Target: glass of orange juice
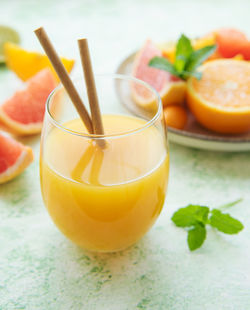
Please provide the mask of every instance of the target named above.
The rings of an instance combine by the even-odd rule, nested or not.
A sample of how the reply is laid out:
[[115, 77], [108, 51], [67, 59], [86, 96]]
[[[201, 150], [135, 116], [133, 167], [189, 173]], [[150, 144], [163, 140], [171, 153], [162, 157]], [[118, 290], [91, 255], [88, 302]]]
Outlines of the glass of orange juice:
[[[61, 232], [79, 246], [88, 250], [102, 252], [109, 252], [121, 250], [137, 242], [151, 227], [161, 212], [164, 202], [168, 180], [169, 166], [169, 156], [161, 100], [157, 92], [145, 83], [134, 78], [118, 75], [100, 75], [95, 77], [104, 128], [105, 136], [88, 134], [63, 87], [59, 86], [52, 92], [47, 101], [41, 145], [40, 171], [41, 187], [44, 202], [52, 219]], [[86, 105], [88, 101], [83, 80], [76, 80], [74, 82]], [[141, 107], [141, 95], [152, 101], [148, 111]], [[101, 147], [97, 140], [105, 139], [105, 148]], [[129, 106], [129, 110], [124, 108], [124, 103]]]

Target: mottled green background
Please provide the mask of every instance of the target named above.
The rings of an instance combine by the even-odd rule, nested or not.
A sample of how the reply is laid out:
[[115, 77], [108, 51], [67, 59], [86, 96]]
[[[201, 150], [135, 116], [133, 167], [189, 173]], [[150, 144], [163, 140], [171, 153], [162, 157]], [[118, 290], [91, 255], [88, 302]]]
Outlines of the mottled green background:
[[[84, 252], [65, 239], [52, 223], [44, 207], [40, 194], [38, 165], [39, 137], [21, 140], [35, 148], [36, 160], [20, 177], [9, 183], [0, 187], [0, 309], [44, 309], [48, 310], [67, 309], [129, 310], [134, 309], [161, 309], [196, 310], [205, 309], [246, 310], [250, 308], [250, 153], [227, 154], [194, 150], [171, 144], [171, 168], [169, 189], [166, 204], [158, 221], [144, 239], [135, 246], [123, 252], [109, 255], [97, 255]], [[40, 48], [32, 30], [41, 25], [45, 26], [61, 54], [78, 59], [76, 39], [86, 35], [89, 39], [96, 72], [114, 72], [120, 61], [130, 53], [140, 46], [148, 36], [158, 41], [173, 39], [182, 31], [191, 36], [196, 36], [219, 26], [226, 25], [238, 26], [250, 34], [249, 30], [250, 22], [249, 18], [250, 4], [248, 0], [242, 1], [221, 0], [201, 1], [189, 0], [175, 1], [165, 0], [159, 1], [147, 0], [59, 1], [6, 1], [1, 0], [0, 22], [15, 26], [21, 34], [23, 46], [32, 49]], [[179, 207], [191, 202], [215, 206], [241, 197], [245, 200], [230, 210], [232, 214], [244, 222], [245, 228], [238, 236], [225, 236], [209, 229], [207, 240], [201, 249], [193, 253], [188, 252], [186, 241], [186, 233], [172, 224], [170, 218], [173, 212]], [[1, 67], [0, 72], [0, 101], [4, 99], [15, 90], [18, 82], [14, 75]], [[74, 74], [81, 69], [78, 61]]]

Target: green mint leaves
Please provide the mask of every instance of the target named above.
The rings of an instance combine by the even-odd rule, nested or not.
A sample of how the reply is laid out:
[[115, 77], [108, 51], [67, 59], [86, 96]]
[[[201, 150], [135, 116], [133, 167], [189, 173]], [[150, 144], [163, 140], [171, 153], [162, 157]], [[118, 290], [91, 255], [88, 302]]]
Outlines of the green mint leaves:
[[204, 224], [197, 222], [188, 232], [188, 237], [187, 239], [189, 248], [191, 251], [195, 250], [200, 247], [201, 247], [206, 238], [206, 229], [204, 225]]
[[176, 48], [175, 60], [174, 65], [164, 57], [155, 57], [150, 60], [149, 66], [170, 72], [173, 75], [181, 79], [186, 80], [192, 76], [200, 79], [202, 75], [200, 71], [196, 71], [197, 67], [201, 65], [211, 54], [213, 54], [217, 47], [216, 45], [206, 46], [200, 49], [196, 50], [193, 49], [190, 39], [183, 34], [182, 34], [177, 43]]
[[[194, 205], [188, 205], [187, 207], [181, 208], [173, 214], [172, 219], [176, 226], [188, 229], [188, 233], [187, 240], [189, 248], [192, 251], [197, 249], [201, 247], [204, 242], [206, 238], [206, 225], [209, 225], [224, 233], [229, 234], [236, 234], [241, 231], [244, 227], [242, 223], [228, 214], [229, 213], [223, 213], [218, 209], [210, 209], [206, 206]], [[243, 199], [240, 199], [233, 202], [227, 204], [221, 207], [222, 208], [229, 207], [235, 205]]]
[[174, 222], [176, 226], [181, 227], [189, 227], [194, 225], [198, 222], [204, 223], [207, 221], [209, 210], [209, 208], [204, 206], [194, 205], [188, 205], [187, 207], [181, 208], [176, 212], [174, 214], [172, 217], [172, 221]]
[[244, 226], [243, 226], [241, 222], [235, 219], [228, 214], [225, 214], [220, 211], [221, 210], [214, 209], [211, 211], [211, 215], [209, 224], [213, 227], [224, 233], [229, 234], [235, 234], [242, 230]]

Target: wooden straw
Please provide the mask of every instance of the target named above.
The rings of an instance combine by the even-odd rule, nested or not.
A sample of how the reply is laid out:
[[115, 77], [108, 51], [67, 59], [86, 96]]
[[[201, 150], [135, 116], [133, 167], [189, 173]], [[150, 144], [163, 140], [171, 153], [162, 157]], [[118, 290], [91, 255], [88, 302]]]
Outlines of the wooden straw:
[[[100, 109], [98, 101], [98, 97], [95, 83], [93, 71], [91, 61], [88, 45], [87, 39], [83, 38], [78, 40], [78, 44], [80, 53], [81, 60], [84, 73], [85, 81], [87, 89], [88, 98], [91, 112], [93, 128], [95, 134], [100, 135], [104, 135], [104, 130], [101, 115]], [[98, 144], [104, 148], [106, 143], [104, 139], [100, 139], [99, 141], [98, 139]]]
[[88, 112], [85, 107], [83, 102], [79, 95], [66, 70], [55, 50], [42, 26], [34, 31], [43, 48], [55, 70], [61, 81], [70, 98], [89, 133], [93, 134], [94, 133], [91, 119]]

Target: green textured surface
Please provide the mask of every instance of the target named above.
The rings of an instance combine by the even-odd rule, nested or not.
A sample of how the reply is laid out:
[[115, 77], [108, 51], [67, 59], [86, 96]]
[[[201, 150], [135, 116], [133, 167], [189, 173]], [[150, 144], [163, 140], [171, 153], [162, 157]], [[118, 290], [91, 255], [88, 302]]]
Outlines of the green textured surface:
[[[163, 309], [193, 310], [200, 309], [227, 309], [246, 310], [250, 308], [250, 153], [228, 154], [208, 152], [190, 149], [171, 144], [171, 162], [170, 181], [166, 203], [162, 213], [156, 224], [140, 243], [121, 253], [98, 255], [87, 253], [70, 243], [53, 225], [43, 205], [40, 193], [38, 164], [39, 138], [21, 139], [35, 149], [36, 161], [19, 177], [12, 182], [0, 186], [0, 309], [45, 309], [49, 310], [66, 309], [96, 309], [100, 310]], [[113, 72], [124, 57], [141, 45], [148, 36], [158, 41], [175, 38], [180, 32], [195, 36], [222, 25], [237, 26], [247, 31], [250, 25], [249, 19], [250, 1], [194, 1], [162, 1], [112, 1], [30, 1], [1, 1], [0, 19], [2, 24], [6, 23], [20, 30], [23, 46], [33, 49], [40, 48], [32, 30], [41, 25], [45, 26], [60, 53], [78, 59], [76, 39], [86, 35], [89, 39], [96, 71], [101, 72]], [[186, 243], [186, 233], [172, 224], [169, 218], [176, 209], [189, 203], [198, 203], [216, 206], [241, 197], [245, 200], [230, 210], [233, 215], [243, 221], [245, 228], [238, 236], [226, 236], [209, 229], [207, 240], [201, 249], [193, 253], [189, 252]], [[1, 101], [14, 91], [18, 82], [12, 73], [0, 67]], [[80, 70], [80, 66], [75, 69], [75, 74]]]

